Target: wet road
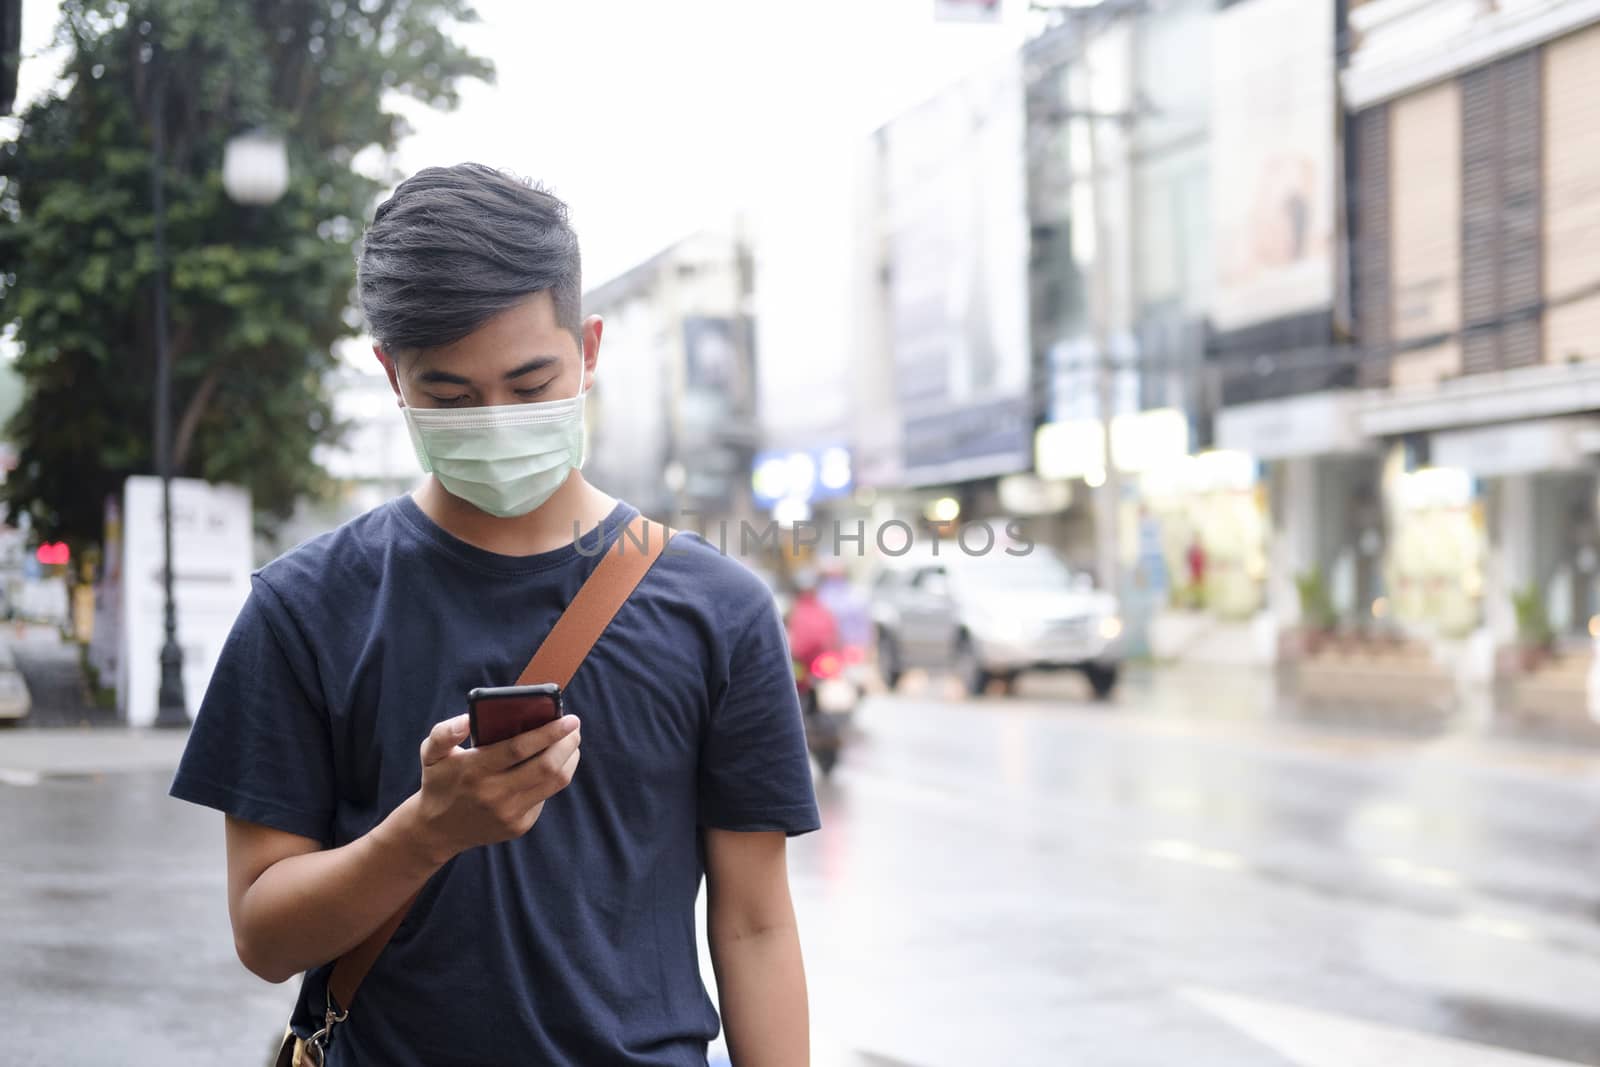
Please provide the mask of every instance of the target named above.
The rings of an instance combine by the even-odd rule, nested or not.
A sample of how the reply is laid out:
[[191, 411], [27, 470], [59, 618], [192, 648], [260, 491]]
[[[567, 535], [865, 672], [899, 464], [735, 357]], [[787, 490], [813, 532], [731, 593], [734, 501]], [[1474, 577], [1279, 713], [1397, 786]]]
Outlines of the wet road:
[[[1207, 693], [1128, 694], [1112, 709], [1050, 698], [948, 702], [931, 689], [873, 701], [861, 714], [862, 740], [821, 794], [826, 830], [793, 843], [791, 864], [810, 977], [817, 1064], [936, 1067], [978, 1064], [1497, 1067], [1558, 1062], [1600, 1064], [1600, 757], [1296, 728], [1193, 711]], [[5, 772], [8, 735], [0, 733], [0, 1010], [6, 1021], [4, 1064], [260, 1064], [291, 994], [253, 979], [233, 959], [226, 919], [218, 817], [165, 799], [165, 771], [55, 777]]]
[[[849, 1047], [908, 1064], [1182, 1064], [1452, 1067], [1543, 1062], [1505, 1050], [1600, 1065], [1600, 760], [1549, 758], [1460, 739], [1411, 740], [1153, 713], [1134, 693], [1113, 709], [998, 700], [960, 706], [901, 698], [872, 705], [863, 721], [869, 737], [825, 795], [829, 831], [796, 867], [818, 982], [818, 1009]], [[1191, 709], [1209, 696], [1203, 688], [1177, 695]]]

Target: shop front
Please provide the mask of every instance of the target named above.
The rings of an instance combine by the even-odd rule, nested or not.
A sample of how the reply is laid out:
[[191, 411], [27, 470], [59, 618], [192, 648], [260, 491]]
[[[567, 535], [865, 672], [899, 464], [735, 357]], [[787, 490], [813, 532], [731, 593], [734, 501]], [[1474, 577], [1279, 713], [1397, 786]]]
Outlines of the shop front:
[[1230, 617], [1242, 618], [1248, 610], [1271, 659], [1303, 649], [1305, 635], [1361, 626], [1382, 594], [1381, 561], [1385, 538], [1380, 489], [1381, 465], [1378, 451], [1358, 425], [1362, 394], [1352, 389], [1309, 394], [1224, 408], [1218, 418], [1218, 442], [1223, 448], [1250, 456], [1259, 463], [1263, 478], [1256, 491], [1266, 517], [1261, 538], [1265, 559], [1255, 601], [1241, 595], [1228, 605]]

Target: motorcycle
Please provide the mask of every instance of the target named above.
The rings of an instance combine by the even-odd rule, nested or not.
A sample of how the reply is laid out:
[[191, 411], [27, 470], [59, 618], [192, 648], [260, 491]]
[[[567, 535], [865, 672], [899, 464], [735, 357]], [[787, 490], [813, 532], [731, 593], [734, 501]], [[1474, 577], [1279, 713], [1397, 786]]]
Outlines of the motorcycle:
[[852, 645], [821, 652], [808, 662], [795, 660], [796, 682], [802, 709], [808, 750], [816, 761], [824, 778], [830, 776], [846, 743], [853, 716], [863, 694], [857, 672], [864, 659], [861, 649]]

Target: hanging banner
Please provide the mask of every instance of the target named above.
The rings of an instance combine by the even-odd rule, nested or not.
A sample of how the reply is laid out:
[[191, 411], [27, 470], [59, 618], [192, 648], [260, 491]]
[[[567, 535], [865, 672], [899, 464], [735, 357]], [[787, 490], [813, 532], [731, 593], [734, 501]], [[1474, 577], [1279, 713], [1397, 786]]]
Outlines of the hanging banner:
[[1244, 0], [1221, 9], [1214, 19], [1212, 68], [1211, 139], [1212, 203], [1218, 264], [1213, 316], [1217, 327], [1226, 330], [1330, 305], [1333, 298], [1335, 239], [1335, 129], [1334, 6], [1331, 0]]

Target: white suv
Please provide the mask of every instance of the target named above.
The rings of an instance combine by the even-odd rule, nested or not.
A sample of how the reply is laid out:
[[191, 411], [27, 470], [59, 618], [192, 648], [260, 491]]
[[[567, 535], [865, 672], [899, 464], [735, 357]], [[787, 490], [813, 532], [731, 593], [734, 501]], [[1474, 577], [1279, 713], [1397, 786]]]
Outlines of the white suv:
[[1023, 555], [1001, 549], [970, 556], [954, 544], [944, 544], [939, 552], [885, 559], [873, 585], [873, 614], [879, 669], [891, 688], [908, 668], [951, 671], [971, 694], [982, 693], [993, 680], [1009, 687], [1019, 673], [1032, 670], [1080, 670], [1098, 698], [1108, 698], [1116, 684], [1124, 655], [1123, 626], [1115, 597], [1095, 590], [1091, 576], [1071, 570], [1045, 546], [1034, 546]]

